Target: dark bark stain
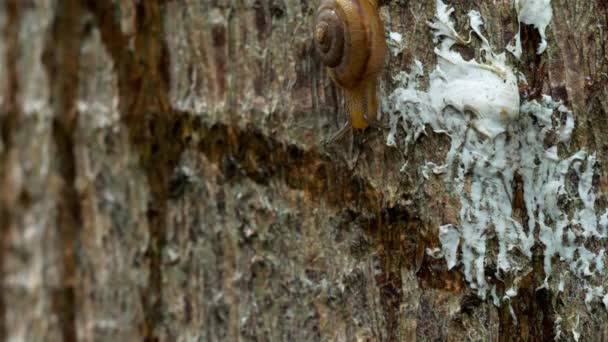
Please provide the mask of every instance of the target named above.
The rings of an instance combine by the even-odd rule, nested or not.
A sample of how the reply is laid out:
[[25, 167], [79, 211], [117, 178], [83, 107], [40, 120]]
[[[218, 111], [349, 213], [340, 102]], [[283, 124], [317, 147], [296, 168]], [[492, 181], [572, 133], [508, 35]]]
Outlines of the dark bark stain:
[[365, 230], [374, 237], [382, 271], [376, 277], [376, 283], [380, 291], [380, 302], [384, 311], [382, 319], [385, 323], [385, 333], [384, 340], [395, 341], [399, 336], [399, 324], [402, 320], [400, 309], [403, 299], [401, 271], [403, 267], [412, 268], [416, 261], [408, 251], [415, 251], [416, 247], [407, 244], [412, 241], [408, 237], [417, 237], [418, 233], [415, 229], [416, 221], [405, 207], [386, 208], [378, 215], [364, 226]]
[[[291, 188], [305, 191], [314, 200], [322, 199], [335, 208], [353, 209], [363, 216], [377, 214], [381, 208], [381, 195], [363, 178], [353, 175], [346, 164], [338, 162], [316, 150], [303, 150], [293, 145], [283, 143], [252, 128], [241, 130], [222, 124], [216, 124], [212, 126], [204, 126], [198, 131], [200, 138], [196, 144], [199, 151], [203, 153], [213, 162], [218, 164], [227, 180], [233, 182], [245, 176], [260, 184], [267, 185], [274, 180], [281, 180]], [[193, 120], [184, 117], [183, 120]]]
[[542, 283], [544, 273], [542, 267], [542, 255], [533, 257], [534, 269], [523, 281], [518, 293], [517, 299], [509, 302], [517, 318], [517, 322], [513, 320], [508, 302], [503, 302], [499, 310], [500, 334], [500, 341], [518, 341], [522, 340], [539, 341], [551, 341], [555, 339], [555, 332], [554, 328], [555, 316], [555, 310], [553, 306], [553, 295], [546, 289], [538, 289]]
[[148, 207], [147, 216], [150, 232], [150, 244], [146, 253], [150, 270], [148, 286], [141, 290], [141, 299], [144, 310], [144, 321], [140, 326], [142, 335], [146, 341], [159, 341], [157, 333], [165, 311], [163, 300], [162, 271], [162, 250], [166, 241], [167, 203], [170, 195], [169, 186], [171, 174], [180, 157], [183, 147], [183, 141], [177, 138], [183, 127], [178, 119], [181, 115], [171, 110], [169, 103], [169, 63], [161, 11], [161, 1], [145, 1], [137, 3], [137, 29], [134, 37], [128, 37], [121, 32], [120, 26], [113, 16], [115, 6], [110, 2], [104, 1], [88, 0], [88, 7], [94, 15], [101, 32], [102, 39], [115, 63], [119, 80], [120, 106], [123, 121], [129, 131], [131, 146], [138, 152], [141, 166], [146, 171], [152, 197]]
[[[17, 74], [18, 46], [18, 41], [20, 22], [20, 13], [19, 0], [9, 0], [4, 3], [8, 19], [3, 29], [2, 36], [6, 44], [6, 51], [5, 55], [7, 75], [6, 82], [5, 102], [0, 110], [0, 117], [1, 137], [4, 150], [0, 157], [0, 184], [5, 185], [9, 181], [8, 168], [10, 164], [9, 156], [14, 144], [15, 134], [18, 128], [18, 120], [21, 115], [21, 109], [18, 104], [17, 95], [19, 87]], [[0, 285], [4, 289], [5, 277], [4, 267], [5, 263], [5, 254], [7, 250], [9, 234], [9, 230], [12, 223], [14, 206], [10, 199], [3, 195], [0, 198]], [[4, 296], [3, 294], [0, 298], [0, 341], [5, 341], [7, 337], [6, 314], [7, 309]]]
[[62, 182], [60, 189], [58, 208], [58, 220], [57, 224], [60, 241], [60, 251], [62, 255], [62, 264], [61, 287], [53, 290], [53, 309], [59, 318], [64, 341], [77, 341], [76, 319], [77, 303], [76, 288], [76, 253], [78, 246], [78, 237], [82, 224], [82, 214], [78, 191], [75, 184], [76, 178], [76, 163], [74, 133], [77, 126], [77, 119], [75, 104], [78, 88], [78, 78], [80, 46], [84, 29], [81, 2], [77, 0], [62, 0], [57, 2], [55, 10], [56, 15], [53, 21], [51, 34], [42, 56], [52, 86], [51, 91], [51, 105], [55, 114], [52, 127], [52, 134], [56, 149], [56, 157]]
[[568, 92], [565, 86], [561, 85], [563, 86], [558, 86], [551, 89], [551, 96], [557, 100], [566, 103], [568, 102]]
[[264, 41], [269, 33], [269, 28], [271, 24], [267, 8], [267, 0], [258, 0], [253, 4], [253, 8], [255, 12], [255, 24], [257, 31], [257, 37], [259, 41]]
[[227, 59], [229, 58], [226, 50], [228, 37], [227, 29], [223, 22], [214, 24], [211, 27], [212, 40], [215, 53], [216, 76], [217, 84], [217, 92], [218, 98], [223, 97], [226, 92], [227, 82], [226, 78], [227, 72]]
[[524, 98], [528, 100], [537, 99], [542, 96], [543, 84], [547, 76], [544, 59], [542, 57], [546, 54], [540, 55], [536, 54], [537, 49], [541, 42], [541, 37], [537, 29], [530, 25], [522, 24], [520, 33], [522, 48], [522, 52], [520, 68], [522, 72], [526, 75], [528, 82], [528, 86], [526, 90], [523, 94]]
[[[424, 256], [425, 246], [437, 245], [438, 237], [424, 233], [423, 224], [412, 206], [398, 205], [391, 207], [383, 205], [382, 193], [365, 179], [352, 173], [347, 165], [316, 150], [303, 150], [295, 146], [281, 142], [252, 128], [237, 130], [229, 125], [215, 124], [197, 129], [200, 138], [195, 143], [197, 149], [213, 163], [218, 165], [227, 182], [237, 182], [244, 178], [248, 178], [260, 184], [268, 186], [280, 181], [292, 189], [304, 191], [312, 201], [319, 201], [344, 214], [344, 225], [354, 224], [363, 229], [373, 242], [371, 247], [376, 249], [380, 262], [381, 271], [376, 277], [376, 283], [380, 290], [380, 302], [384, 311], [381, 320], [386, 326], [382, 337], [392, 341], [398, 337], [400, 318], [400, 307], [403, 301], [401, 271], [404, 267], [417, 270], [418, 280], [422, 288], [434, 288], [458, 292], [466, 288], [466, 284], [460, 272], [448, 271], [444, 261]], [[365, 255], [365, 246], [353, 246], [352, 255]], [[193, 118], [186, 116], [184, 126], [190, 126]], [[217, 199], [219, 206], [223, 200]]]

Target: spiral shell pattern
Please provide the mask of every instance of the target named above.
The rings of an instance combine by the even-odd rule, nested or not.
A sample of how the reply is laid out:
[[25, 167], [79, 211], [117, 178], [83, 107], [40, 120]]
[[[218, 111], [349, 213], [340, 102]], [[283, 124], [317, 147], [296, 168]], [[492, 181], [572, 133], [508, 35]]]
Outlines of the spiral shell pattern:
[[344, 19], [340, 17], [334, 6], [327, 6], [331, 2], [326, 1], [319, 9], [317, 13], [315, 29], [315, 44], [323, 62], [328, 67], [335, 67], [339, 65], [343, 57], [345, 46], [345, 23]]
[[382, 69], [387, 49], [383, 25], [378, 12], [378, 4], [376, 0], [322, 0], [316, 13], [314, 31], [314, 38], [316, 49], [323, 63], [327, 66], [328, 74], [333, 81], [345, 91], [346, 100], [351, 116], [352, 127], [362, 129], [368, 126], [369, 122], [375, 120], [378, 109], [377, 86], [377, 78]]

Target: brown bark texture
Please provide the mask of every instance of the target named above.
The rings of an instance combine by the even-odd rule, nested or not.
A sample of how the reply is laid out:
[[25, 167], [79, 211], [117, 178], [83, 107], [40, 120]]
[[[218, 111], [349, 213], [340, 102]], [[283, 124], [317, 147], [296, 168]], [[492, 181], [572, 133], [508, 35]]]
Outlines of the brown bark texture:
[[[449, 271], [444, 258], [434, 258], [429, 251], [440, 246], [439, 225], [458, 220], [459, 203], [439, 178], [424, 179], [420, 167], [428, 160], [444, 160], [449, 138], [430, 131], [407, 148], [386, 146], [386, 129], [370, 128], [329, 145], [323, 142], [346, 122], [343, 95], [331, 82], [314, 49], [311, 30], [318, 0], [0, 0], [0, 284], [0, 339], [19, 341], [250, 341], [299, 341], [576, 340], [607, 340], [608, 315], [601, 303], [585, 304], [585, 293], [571, 281], [562, 292], [540, 288], [544, 279], [542, 253], [534, 248], [528, 272], [518, 279], [518, 297], [496, 304], [480, 298], [465, 279], [460, 264]], [[547, 31], [548, 49], [542, 56], [534, 53], [542, 38], [534, 27], [522, 24], [522, 59], [508, 59], [528, 80], [521, 99], [537, 99], [544, 93], [564, 102], [577, 117], [572, 145], [598, 152], [595, 182], [597, 213], [606, 209], [608, 146], [607, 42], [608, 4], [603, 0], [552, 0], [553, 19]], [[405, 49], [389, 56], [380, 81], [383, 100], [394, 88], [393, 76], [419, 59], [428, 71], [437, 63], [429, 22], [435, 16], [435, 0], [384, 0], [379, 8], [387, 31], [402, 32]], [[480, 10], [490, 42], [501, 51], [518, 31], [517, 14], [510, 0], [450, 0], [457, 29], [468, 29], [467, 11]], [[473, 49], [461, 47], [462, 56], [475, 57]], [[607, 241], [598, 240], [594, 248], [601, 248]]]

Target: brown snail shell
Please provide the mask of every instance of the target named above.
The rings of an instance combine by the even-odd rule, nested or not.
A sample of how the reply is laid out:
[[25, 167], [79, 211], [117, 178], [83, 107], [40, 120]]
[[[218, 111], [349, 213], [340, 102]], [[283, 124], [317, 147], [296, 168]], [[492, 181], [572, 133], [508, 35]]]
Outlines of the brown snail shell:
[[373, 0], [322, 0], [316, 14], [314, 37], [317, 50], [333, 81], [345, 90], [346, 99], [351, 116], [351, 125], [355, 128], [366, 128], [370, 122], [375, 120], [378, 109], [377, 86], [377, 78], [383, 67], [387, 50], [383, 25], [379, 16], [377, 2]]

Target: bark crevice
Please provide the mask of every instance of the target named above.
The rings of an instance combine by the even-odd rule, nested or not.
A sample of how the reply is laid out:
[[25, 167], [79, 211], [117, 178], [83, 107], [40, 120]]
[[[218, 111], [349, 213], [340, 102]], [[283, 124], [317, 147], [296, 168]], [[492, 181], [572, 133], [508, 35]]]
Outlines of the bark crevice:
[[[10, 193], [10, 189], [14, 188], [9, 184], [12, 180], [10, 179], [11, 155], [14, 148], [15, 133], [18, 127], [18, 122], [21, 115], [21, 109], [17, 100], [19, 89], [17, 69], [18, 51], [19, 43], [18, 39], [21, 15], [20, 11], [19, 0], [8, 0], [4, 4], [8, 19], [2, 29], [2, 35], [6, 45], [5, 54], [6, 69], [8, 73], [6, 79], [6, 91], [0, 114], [0, 122], [2, 145], [3, 149], [0, 154], [0, 180], [3, 189], [9, 189], [0, 198], [0, 281], [4, 289], [5, 283], [5, 257], [9, 243], [10, 231], [12, 224], [16, 196]], [[4, 296], [0, 296], [0, 341], [7, 340], [6, 313], [7, 309]]]
[[168, 103], [169, 76], [168, 71], [169, 64], [161, 11], [161, 1], [148, 1], [136, 3], [136, 13], [137, 31], [134, 36], [126, 36], [121, 30], [120, 24], [114, 20], [115, 3], [90, 0], [88, 5], [101, 32], [102, 41], [112, 57], [118, 77], [118, 82], [120, 101], [119, 105], [122, 121], [128, 130], [131, 147], [138, 153], [140, 166], [146, 171], [147, 180], [150, 188], [151, 200], [148, 204], [147, 215], [149, 229], [150, 243], [145, 254], [150, 271], [147, 286], [141, 290], [141, 300], [144, 312], [144, 320], [141, 324], [140, 329], [146, 341], [157, 341], [163, 314], [165, 310], [163, 299], [163, 275], [162, 254], [165, 243], [170, 176], [183, 150], [183, 143], [175, 138], [175, 133], [179, 128], [178, 114], [171, 109]]
[[78, 121], [77, 111], [75, 107], [78, 93], [78, 74], [80, 58], [80, 49], [84, 31], [83, 10], [79, 0], [63, 0], [57, 2], [55, 10], [56, 15], [52, 23], [50, 35], [43, 53], [43, 63], [49, 76], [50, 84], [54, 85], [51, 91], [51, 105], [54, 114], [52, 128], [52, 136], [55, 147], [58, 171], [61, 181], [58, 188], [57, 217], [58, 236], [60, 241], [61, 273], [59, 287], [52, 289], [52, 306], [55, 314], [58, 318], [64, 341], [78, 341], [76, 318], [78, 308], [77, 287], [77, 262], [76, 257], [79, 246], [79, 235], [83, 224], [80, 196], [76, 186], [77, 174], [77, 163], [76, 154], [77, 142], [74, 137]]

